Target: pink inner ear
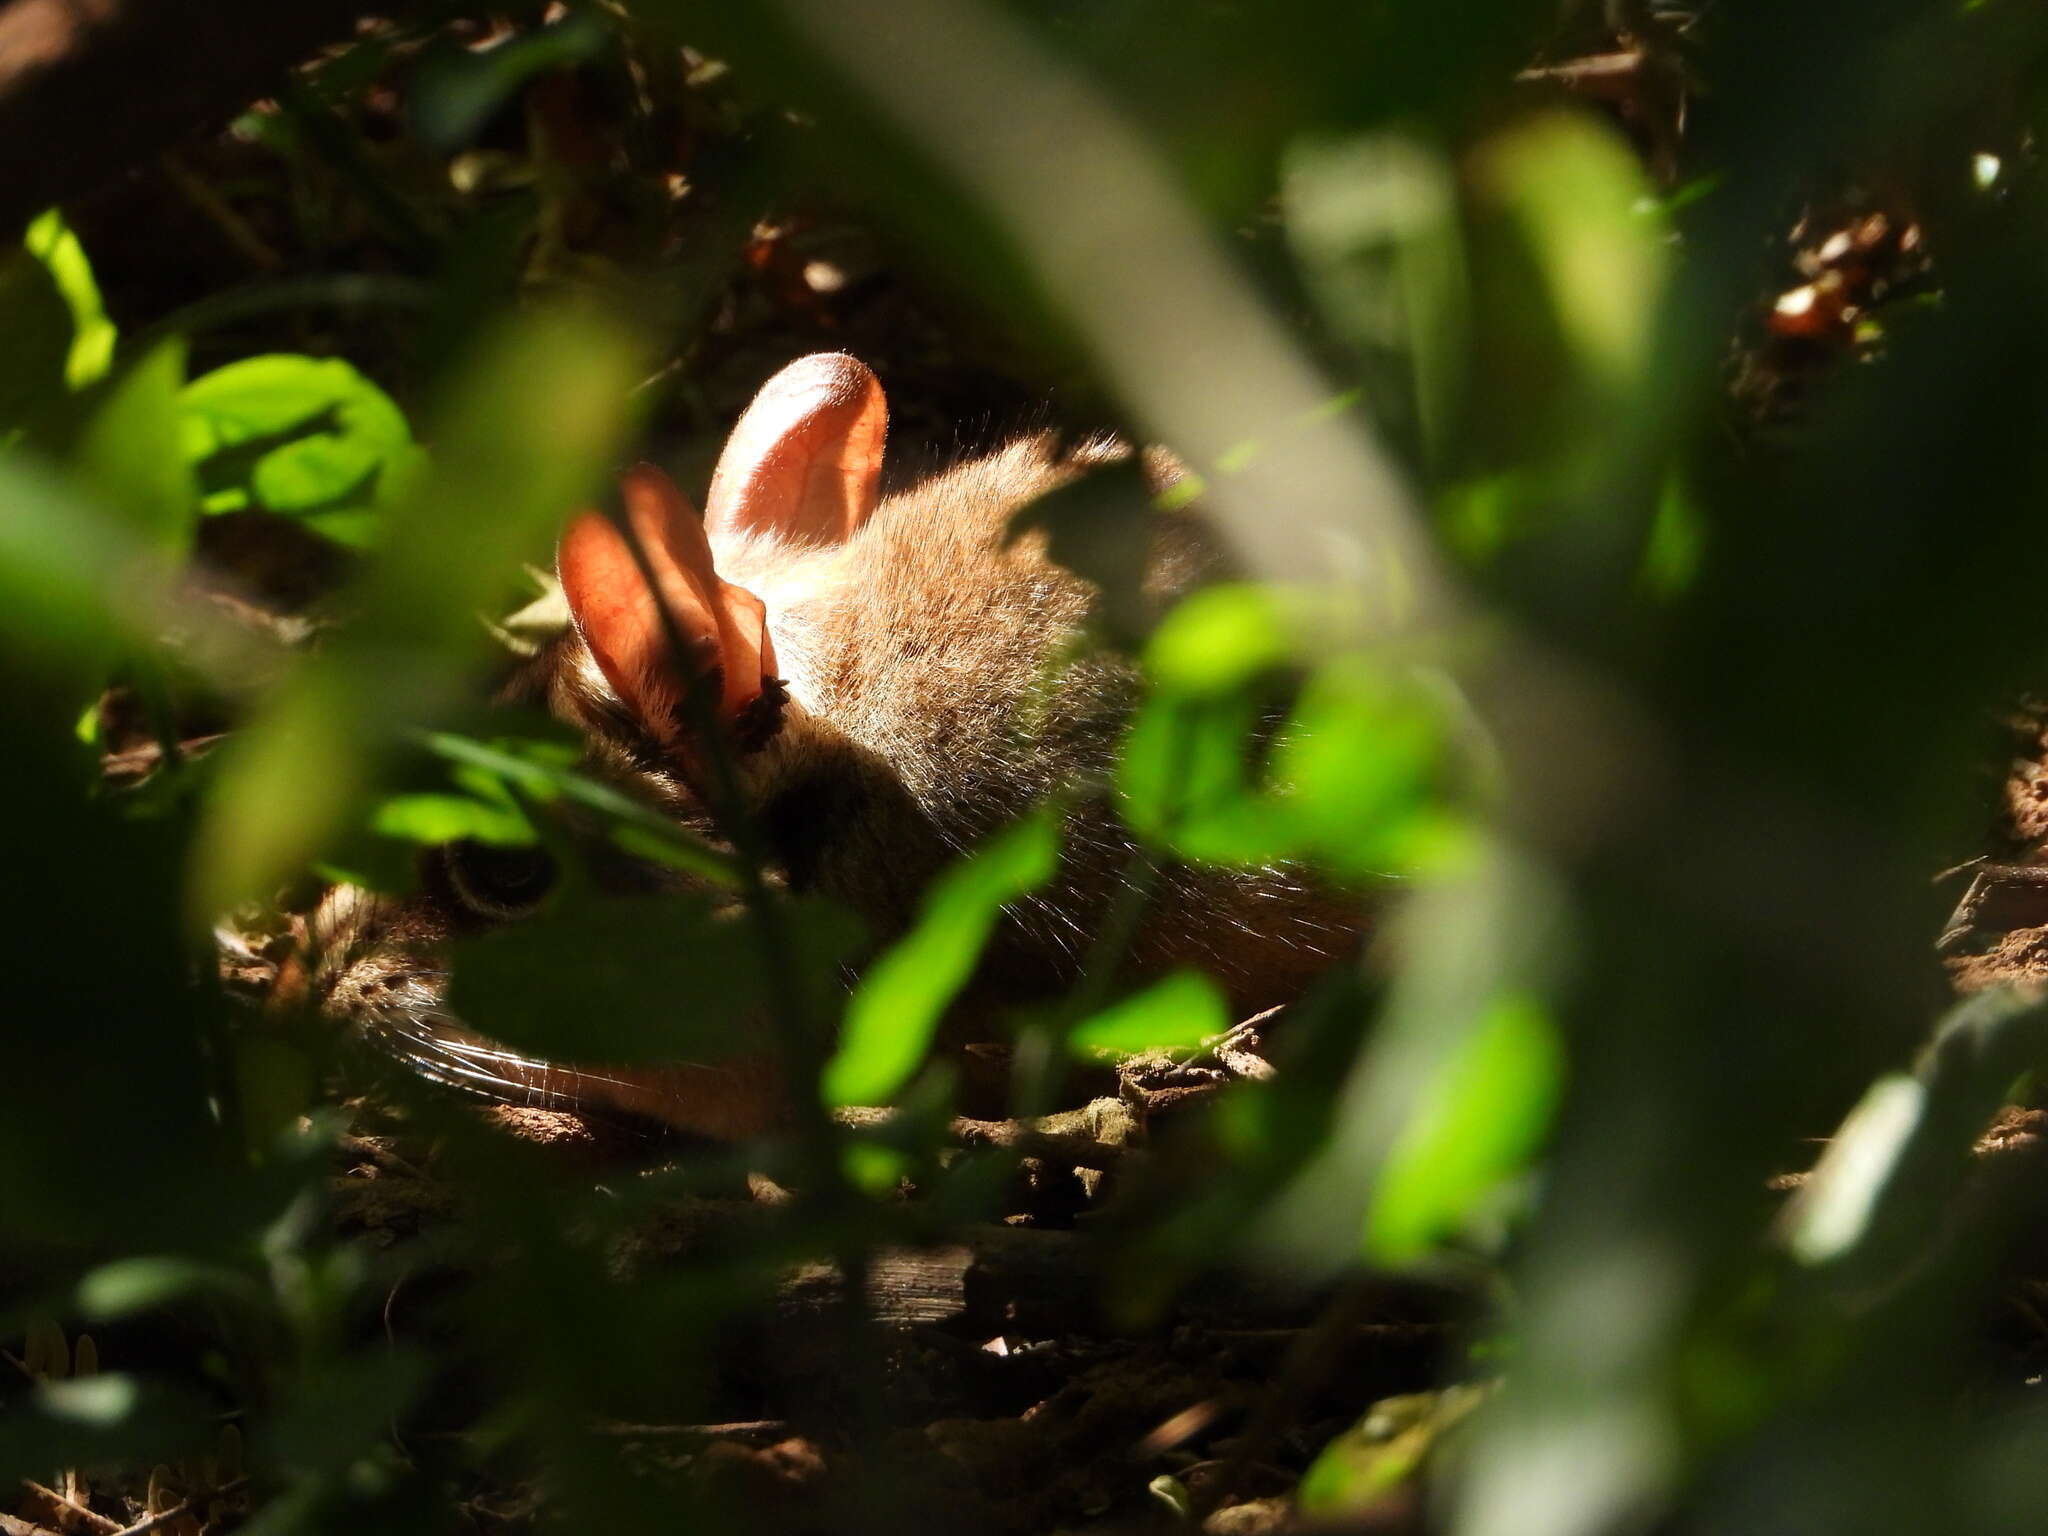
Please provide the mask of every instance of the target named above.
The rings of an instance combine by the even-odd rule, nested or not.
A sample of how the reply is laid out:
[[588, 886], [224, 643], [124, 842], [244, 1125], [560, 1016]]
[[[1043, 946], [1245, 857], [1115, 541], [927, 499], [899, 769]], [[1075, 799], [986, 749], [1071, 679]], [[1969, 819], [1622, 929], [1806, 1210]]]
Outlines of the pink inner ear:
[[720, 459], [710, 487], [705, 525], [714, 540], [732, 533], [755, 533], [795, 543], [824, 546], [844, 541], [862, 526], [876, 505], [887, 427], [887, 405], [880, 383], [865, 365], [847, 354], [818, 353], [789, 364], [762, 388], [739, 421]]
[[[717, 680], [720, 716], [729, 722], [760, 695], [776, 664], [761, 602], [752, 594], [718, 579], [702, 524], [665, 473], [641, 464], [621, 477], [626, 516], [697, 677]], [[601, 514], [587, 511], [572, 522], [558, 546], [558, 569], [573, 617], [606, 680], [659, 739], [679, 738], [686, 679], [677, 666], [655, 597], [620, 528]]]

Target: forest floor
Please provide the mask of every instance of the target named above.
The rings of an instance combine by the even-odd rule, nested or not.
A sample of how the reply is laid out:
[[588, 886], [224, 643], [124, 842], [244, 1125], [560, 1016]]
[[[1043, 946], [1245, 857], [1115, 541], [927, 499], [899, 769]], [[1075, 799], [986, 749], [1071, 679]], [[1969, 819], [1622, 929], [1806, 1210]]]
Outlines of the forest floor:
[[[1473, 1298], [1451, 1283], [1291, 1289], [1260, 1276], [1225, 1276], [1140, 1328], [1100, 1311], [1083, 1233], [1119, 1185], [1118, 1169], [1229, 1080], [1265, 1070], [1255, 1033], [1193, 1064], [1133, 1067], [1078, 1139], [1098, 1147], [1076, 1162], [1047, 1142], [1025, 1148], [1002, 1219], [939, 1247], [878, 1255], [864, 1285], [876, 1337], [846, 1349], [843, 1275], [825, 1265], [794, 1271], [722, 1348], [704, 1418], [688, 1423], [595, 1425], [623, 1477], [676, 1483], [745, 1512], [752, 1529], [810, 1531], [853, 1498], [916, 1530], [1015, 1533], [1159, 1529], [1164, 1510], [1192, 1505], [1217, 1536], [1277, 1529], [1294, 1520], [1287, 1498], [1321, 1449], [1381, 1403], [1361, 1447], [1387, 1456], [1392, 1497], [1371, 1530], [1420, 1529], [1420, 1492], [1403, 1477], [1467, 1401], [1444, 1387], [1464, 1375]], [[653, 157], [595, 154], [550, 212], [564, 245], [525, 260], [634, 259], [679, 249], [703, 271], [690, 347], [654, 385], [657, 448], [699, 465], [757, 386], [787, 359], [815, 349], [850, 350], [876, 368], [896, 408], [892, 436], [934, 458], [972, 450], [1046, 418], [1077, 432], [1104, 426], [1099, 401], [1044, 377], [851, 214], [811, 188], [745, 207], [738, 177], [719, 195], [713, 161], [747, 137], [743, 108], [700, 90], [668, 103], [680, 124]], [[339, 111], [350, 152], [286, 147], [248, 125], [173, 152], [70, 210], [115, 320], [133, 336], [239, 291], [324, 273], [398, 271], [404, 239], [386, 198], [360, 196], [364, 175], [405, 187], [422, 173], [404, 125], [408, 54], [395, 50]], [[1909, 214], [1865, 205], [1834, 209], [1791, 237], [1784, 290], [1760, 300], [1758, 337], [1735, 370], [1735, 396], [1765, 417], [1790, 408], [1814, 377], [1863, 346], [1854, 320], [1874, 287], [1897, 295], [1926, 281]], [[2023, 719], [1996, 867], [1946, 949], [1959, 989], [2048, 977], [2048, 710]], [[394, 1110], [373, 1097], [353, 1100], [333, 1187], [337, 1232], [386, 1254], [434, 1252], [434, 1234], [463, 1219], [464, 1191]], [[341, 305], [246, 310], [195, 334], [193, 368], [286, 348], [348, 357], [410, 406], [421, 379], [408, 315]], [[316, 613], [347, 578], [354, 558], [295, 526], [255, 514], [207, 519], [198, 550], [219, 583], [274, 620]], [[686, 1199], [611, 1256], [621, 1282], [702, 1254], [789, 1196], [762, 1179]], [[634, 1177], [678, 1150], [641, 1133], [541, 1110], [496, 1110], [508, 1132], [606, 1178]], [[546, 1523], [545, 1492], [515, 1473], [460, 1485], [458, 1501], [474, 1530], [512, 1532]], [[606, 135], [606, 105], [588, 82], [527, 100], [561, 144]], [[713, 192], [647, 223], [629, 179], [693, 176]], [[477, 138], [478, 178], [524, 143], [525, 120], [511, 104]], [[3, 1530], [119, 1528], [32, 1499]], [[2006, 1143], [2039, 1138], [2023, 1112], [2001, 1130]], [[400, 1304], [386, 1321], [400, 1335], [411, 1323]], [[1004, 1133], [962, 1127], [963, 1144]], [[118, 1479], [99, 1493], [119, 1508]]]

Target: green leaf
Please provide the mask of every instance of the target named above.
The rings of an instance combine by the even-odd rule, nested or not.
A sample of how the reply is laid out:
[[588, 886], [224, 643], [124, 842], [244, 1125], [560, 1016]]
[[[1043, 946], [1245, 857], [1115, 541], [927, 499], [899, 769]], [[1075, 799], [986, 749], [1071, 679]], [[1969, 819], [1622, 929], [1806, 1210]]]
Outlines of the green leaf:
[[1658, 597], [1675, 598], [1690, 588], [1699, 569], [1706, 540], [1705, 518], [1683, 475], [1676, 471], [1668, 477], [1660, 495], [1644, 551], [1641, 578], [1645, 588]]
[[842, 1148], [842, 1168], [849, 1183], [871, 1196], [882, 1197], [896, 1189], [912, 1170], [911, 1158], [899, 1148], [868, 1140], [851, 1140]]
[[1441, 789], [1447, 751], [1444, 706], [1413, 679], [1361, 656], [1337, 657], [1318, 669], [1306, 684], [1275, 751], [1275, 776], [1287, 786], [1290, 810], [1303, 844], [1332, 869], [1355, 877], [1403, 872], [1456, 844], [1459, 825], [1443, 804]]
[[762, 1001], [761, 965], [748, 926], [693, 897], [640, 897], [568, 903], [455, 946], [449, 1006], [465, 1022], [507, 1045], [562, 1061], [615, 1064], [702, 1061], [747, 1048], [750, 1036], [742, 1017]]
[[185, 1450], [199, 1448], [212, 1438], [212, 1407], [195, 1395], [134, 1375], [104, 1372], [83, 1379], [38, 1382], [0, 1423], [0, 1476], [12, 1483], [22, 1477], [47, 1478], [51, 1467], [70, 1465], [108, 1465], [125, 1461], [171, 1459]]
[[1034, 531], [1044, 536], [1049, 558], [1095, 585], [1098, 596], [1094, 620], [1115, 644], [1135, 647], [1145, 634], [1155, 601], [1145, 594], [1158, 528], [1149, 510], [1153, 500], [1142, 463], [1135, 457], [1097, 468], [1037, 498], [1012, 516], [1006, 537], [1012, 541]]
[[6, 366], [0, 370], [0, 429], [18, 428], [34, 421], [66, 396], [67, 366], [73, 339], [73, 318], [47, 266], [23, 247], [15, 247], [0, 257], [0, 320], [8, 339]]
[[1356, 1425], [1330, 1440], [1301, 1479], [1295, 1498], [1304, 1515], [1335, 1518], [1360, 1515], [1394, 1489], [1415, 1480], [1449, 1433], [1457, 1429], [1492, 1393], [1488, 1386], [1460, 1385], [1433, 1392], [1382, 1399]]
[[204, 1294], [245, 1303], [260, 1302], [262, 1291], [249, 1276], [229, 1268], [175, 1255], [139, 1255], [110, 1262], [86, 1273], [79, 1281], [74, 1294], [80, 1312], [93, 1321], [114, 1320]]
[[1640, 159], [1618, 133], [1583, 115], [1558, 113], [1529, 121], [1489, 143], [1479, 161], [1478, 175], [1515, 220], [1538, 268], [1556, 320], [1587, 373], [1613, 390], [1627, 389], [1649, 370], [1652, 335], [1670, 255]]
[[1245, 584], [1221, 584], [1200, 589], [1175, 606], [1161, 623], [1145, 651], [1146, 670], [1160, 688], [1192, 695], [1214, 696], [1238, 690], [1265, 671], [1291, 658], [1295, 642], [1282, 597], [1270, 587]]
[[208, 513], [254, 508], [305, 518], [325, 533], [359, 544], [369, 542], [377, 521], [362, 514], [386, 510], [403, 495], [420, 470], [421, 456], [402, 413], [389, 397], [344, 361], [274, 353], [242, 360], [204, 375], [187, 386], [181, 397], [185, 458], [199, 478]]
[[868, 968], [849, 1004], [838, 1048], [822, 1074], [821, 1092], [832, 1106], [884, 1104], [903, 1087], [927, 1052], [943, 1012], [971, 974], [1003, 908], [1051, 878], [1058, 858], [1058, 820], [1050, 809], [1034, 813], [1003, 832], [934, 883], [912, 930]]
[[1223, 991], [1211, 978], [1196, 971], [1182, 970], [1168, 975], [1140, 992], [1079, 1022], [1068, 1035], [1069, 1046], [1077, 1055], [1106, 1052], [1122, 1057], [1160, 1050], [1186, 1051], [1227, 1030], [1233, 1021]]
[[242, 900], [253, 899], [318, 858], [351, 821], [371, 785], [373, 728], [359, 723], [376, 719], [377, 689], [368, 675], [343, 663], [331, 651], [308, 661], [256, 720], [217, 752], [218, 768], [207, 797], [195, 859], [194, 917], [225, 910]]
[[367, 568], [355, 595], [359, 618], [299, 670], [221, 754], [196, 845], [192, 898], [195, 912], [209, 914], [261, 894], [313, 860], [368, 813], [364, 802], [377, 773], [408, 733], [455, 716], [472, 698], [474, 670], [489, 639], [473, 615], [495, 608], [568, 515], [587, 499], [625, 430], [638, 348], [620, 326], [588, 313], [553, 310], [531, 313], [483, 337], [456, 379], [440, 415], [431, 468], [408, 495], [387, 546]]
[[422, 60], [410, 95], [414, 129], [425, 144], [444, 153], [466, 146], [521, 85], [538, 75], [571, 68], [597, 55], [610, 42], [610, 30], [595, 10], [574, 10], [557, 22], [511, 36], [482, 49], [452, 44], [429, 50]]
[[0, 455], [0, 499], [7, 509], [0, 521], [0, 635], [21, 664], [41, 673], [58, 673], [77, 685], [97, 687], [117, 644], [149, 645], [153, 616], [163, 613], [173, 576], [161, 550], [146, 546], [129, 527], [25, 454]]
[[1464, 1225], [1488, 1196], [1523, 1169], [1547, 1132], [1561, 1085], [1563, 1054], [1555, 1029], [1541, 1002], [1526, 993], [1502, 994], [1438, 1068], [1434, 1080], [1424, 1085], [1388, 1156], [1367, 1214], [1366, 1251], [1373, 1260], [1391, 1265], [1412, 1262]]
[[24, 236], [24, 248], [46, 267], [71, 316], [71, 336], [64, 369], [65, 382], [73, 389], [80, 389], [101, 379], [111, 367], [118, 331], [106, 314], [88, 256], [58, 210], [52, 208], [32, 221]]
[[1271, 842], [1285, 839], [1284, 828], [1264, 824], [1247, 775], [1258, 713], [1247, 695], [1194, 696], [1160, 692], [1144, 701], [1126, 737], [1116, 776], [1122, 814], [1131, 829], [1152, 843], [1198, 857], [1260, 861], [1279, 856]]
[[528, 846], [537, 838], [530, 821], [515, 806], [489, 803], [473, 796], [431, 793], [389, 796], [379, 803], [370, 817], [373, 832], [430, 846], [465, 839], [502, 846]]
[[574, 771], [581, 747], [562, 741], [503, 738], [480, 741], [451, 732], [423, 732], [417, 739], [430, 751], [448, 761], [493, 775], [529, 799], [548, 804], [560, 799], [597, 813], [610, 823], [613, 842], [629, 853], [661, 862], [729, 888], [737, 888], [740, 876], [732, 857], [680, 828], [673, 820], [603, 782]]
[[1444, 443], [1462, 393], [1470, 327], [1470, 294], [1453, 165], [1441, 151], [1409, 135], [1383, 131], [1343, 141], [1298, 143], [1289, 150], [1282, 191], [1288, 236], [1326, 317], [1370, 368], [1399, 368], [1394, 389], [1381, 391], [1382, 415], [1401, 423], [1412, 417], [1424, 444], [1433, 449]]
[[297, 1041], [246, 1031], [229, 1039], [228, 1050], [245, 1153], [254, 1163], [268, 1162], [281, 1140], [296, 1134], [301, 1118], [313, 1110], [320, 1098], [319, 1074], [313, 1059]]
[[71, 450], [81, 478], [111, 509], [123, 515], [150, 544], [174, 555], [185, 549], [193, 518], [195, 491], [190, 469], [181, 451], [179, 393], [184, 382], [185, 346], [179, 337], [162, 342], [119, 373], [103, 387]]

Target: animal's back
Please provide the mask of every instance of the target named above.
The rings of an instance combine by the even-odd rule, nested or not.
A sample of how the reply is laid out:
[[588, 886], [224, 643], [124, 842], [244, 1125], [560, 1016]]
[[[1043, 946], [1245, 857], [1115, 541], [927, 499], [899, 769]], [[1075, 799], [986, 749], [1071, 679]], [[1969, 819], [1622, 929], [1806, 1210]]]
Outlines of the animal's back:
[[[733, 436], [702, 523], [658, 472], [635, 470], [626, 481], [631, 546], [613, 524], [586, 514], [564, 537], [560, 570], [574, 626], [529, 665], [514, 693], [543, 701], [586, 733], [588, 767], [710, 833], [699, 719], [681, 706], [690, 689], [709, 689], [748, 816], [761, 828], [780, 883], [840, 901], [886, 942], [909, 925], [926, 884], [951, 860], [1049, 795], [1063, 796], [1062, 855], [1055, 879], [1015, 909], [991, 951], [975, 996], [982, 1004], [1033, 1001], [1071, 984], [1118, 894], [1142, 870], [1151, 895], [1123, 962], [1133, 978], [1188, 963], [1217, 975], [1246, 1009], [1285, 1001], [1359, 936], [1358, 906], [1291, 869], [1151, 868], [1116, 815], [1108, 779], [1140, 685], [1129, 660], [1083, 642], [1099, 594], [1047, 557], [1039, 536], [1012, 537], [1012, 515], [1113, 450], [1064, 456], [1035, 436], [879, 499], [879, 387], [858, 363], [808, 358], [771, 383]], [[507, 1055], [439, 1011], [439, 951], [452, 935], [489, 920], [454, 879], [397, 902], [350, 893], [329, 897], [341, 950], [323, 961], [316, 987], [325, 1004], [422, 1055], [438, 1051], [506, 1092], [630, 1110], [717, 1135], [742, 1135], [774, 1120], [775, 1072], [743, 1048], [731, 1064], [621, 1073], [564, 1069]], [[1147, 593], [1162, 605], [1216, 565], [1192, 515], [1154, 512]]]

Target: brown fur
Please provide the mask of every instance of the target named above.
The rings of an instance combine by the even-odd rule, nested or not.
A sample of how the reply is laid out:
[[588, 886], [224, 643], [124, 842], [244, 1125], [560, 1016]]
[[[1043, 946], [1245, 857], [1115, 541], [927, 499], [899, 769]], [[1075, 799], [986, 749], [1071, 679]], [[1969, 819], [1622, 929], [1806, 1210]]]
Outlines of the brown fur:
[[[1058, 878], [1014, 913], [986, 966], [982, 994], [1013, 1002], [1068, 986], [1131, 863], [1131, 841], [1109, 810], [1105, 785], [1136, 690], [1129, 664], [1099, 652], [1068, 660], [1067, 650], [1090, 620], [1094, 589], [1047, 559], [1036, 536], [1005, 543], [1011, 513], [1116, 450], [1102, 446], [1063, 460], [1047, 438], [1030, 438], [887, 499], [847, 542], [821, 547], [732, 531], [712, 545], [719, 574], [763, 601], [786, 697], [774, 737], [737, 760], [745, 797], [789, 887], [823, 893], [859, 913], [885, 942], [909, 924], [924, 886], [947, 862], [1050, 794], [1077, 787]], [[443, 892], [392, 903], [344, 888], [330, 893], [311, 924], [322, 959], [312, 985], [323, 1006], [380, 1034], [435, 1075], [535, 1102], [626, 1110], [718, 1137], [749, 1135], [777, 1119], [781, 1096], [772, 1064], [746, 1051], [722, 1063], [634, 1073], [552, 1066], [503, 1053], [440, 1011], [443, 977], [435, 957], [464, 920]], [[1293, 869], [1169, 872], [1153, 899], [1130, 961], [1135, 973], [1192, 963], [1217, 975], [1244, 1009], [1286, 1000], [1359, 936], [1356, 905], [1330, 898]], [[706, 820], [685, 772], [608, 685], [573, 627], [531, 661], [510, 692], [543, 703], [587, 734], [590, 767], [695, 826]], [[1191, 515], [1158, 513], [1149, 594], [1163, 604], [1216, 565]]]

